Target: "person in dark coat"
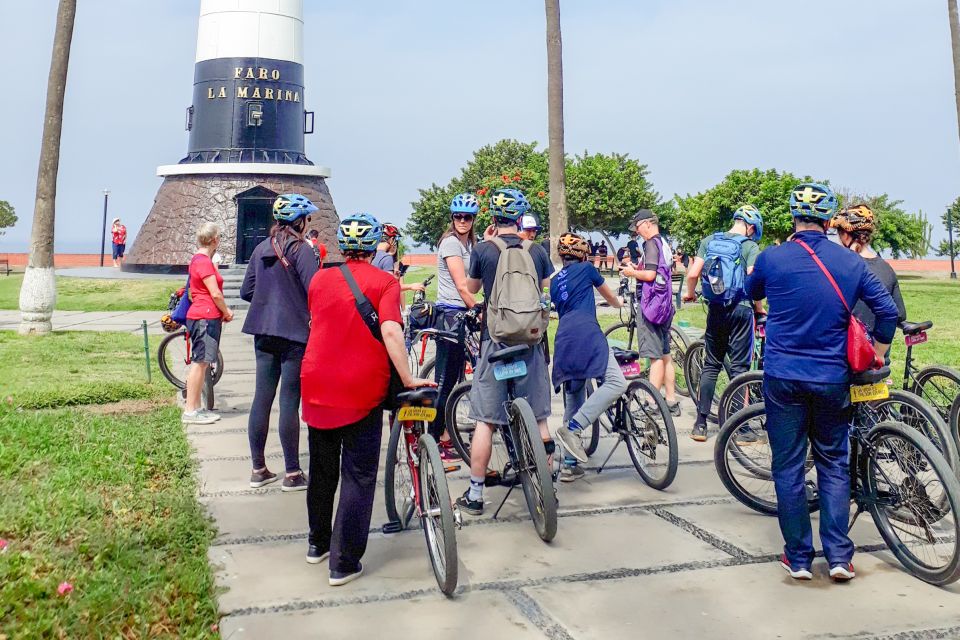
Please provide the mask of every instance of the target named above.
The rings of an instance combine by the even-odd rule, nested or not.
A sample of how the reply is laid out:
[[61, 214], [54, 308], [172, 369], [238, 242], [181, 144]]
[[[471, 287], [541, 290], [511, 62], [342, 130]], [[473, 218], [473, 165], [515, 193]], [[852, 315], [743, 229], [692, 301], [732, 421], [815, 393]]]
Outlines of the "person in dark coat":
[[253, 336], [256, 361], [256, 386], [248, 422], [248, 433], [252, 462], [250, 487], [259, 488], [277, 480], [278, 476], [267, 468], [264, 455], [271, 409], [280, 383], [280, 405], [279, 430], [286, 471], [282, 484], [282, 491], [303, 491], [308, 484], [299, 463], [300, 397], [301, 365], [310, 329], [310, 318], [307, 302], [307, 293], [312, 279], [319, 269], [317, 254], [303, 234], [310, 215], [317, 207], [301, 194], [279, 195], [273, 207], [275, 223], [268, 237], [253, 250], [241, 289], [241, 298], [251, 303], [242, 331]]

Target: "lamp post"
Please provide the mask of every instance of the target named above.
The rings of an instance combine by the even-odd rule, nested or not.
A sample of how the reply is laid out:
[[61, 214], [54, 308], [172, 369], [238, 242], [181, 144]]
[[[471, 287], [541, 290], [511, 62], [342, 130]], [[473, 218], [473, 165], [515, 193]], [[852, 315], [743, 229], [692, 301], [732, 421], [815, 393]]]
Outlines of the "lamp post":
[[951, 268], [951, 273], [950, 275], [951, 279], [957, 279], [957, 275], [955, 267], [953, 232], [952, 213], [952, 207], [948, 208], [947, 215], [948, 239], [948, 248], [950, 256]]
[[108, 206], [109, 190], [104, 189], [103, 222], [101, 240], [101, 247], [100, 266], [104, 268], [105, 244]]

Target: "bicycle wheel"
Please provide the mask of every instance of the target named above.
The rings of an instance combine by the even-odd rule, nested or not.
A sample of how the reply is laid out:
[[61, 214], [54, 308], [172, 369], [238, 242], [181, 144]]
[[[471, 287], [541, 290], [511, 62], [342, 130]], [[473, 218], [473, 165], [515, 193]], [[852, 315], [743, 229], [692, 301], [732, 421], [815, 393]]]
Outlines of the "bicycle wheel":
[[555, 538], [557, 527], [557, 501], [545, 450], [535, 416], [528, 402], [523, 398], [517, 398], [510, 402], [508, 408], [509, 426], [516, 453], [516, 468], [535, 529], [542, 540], [548, 542]]
[[867, 495], [867, 506], [882, 537], [892, 552], [910, 573], [924, 581], [941, 586], [955, 582], [960, 576], [960, 523], [957, 515], [960, 508], [960, 484], [943, 456], [911, 427], [893, 422], [881, 422], [870, 430], [866, 437], [870, 446], [865, 447], [865, 457], [860, 470]]
[[891, 390], [889, 398], [882, 400], [871, 402], [868, 409], [871, 419], [874, 424], [884, 421], [890, 421], [902, 423], [916, 430], [928, 438], [931, 442], [943, 455], [951, 469], [958, 471], [957, 445], [944, 422], [937, 411], [916, 395], [902, 390]]
[[[715, 467], [724, 486], [736, 499], [749, 508], [765, 515], [777, 515], [777, 499], [771, 471], [772, 454], [766, 432], [766, 420], [765, 405], [760, 403], [748, 406], [730, 417], [722, 427], [717, 437], [714, 452]], [[812, 512], [819, 508], [816, 490], [816, 472], [809, 451], [805, 465], [808, 502], [808, 509]]]
[[458, 563], [454, 513], [444, 472], [444, 468], [437, 445], [431, 436], [425, 434], [419, 438], [419, 462], [420, 506], [422, 526], [427, 544], [430, 561], [440, 590], [447, 596], [451, 596], [456, 588], [458, 579]]
[[631, 382], [626, 391], [627, 410], [625, 415], [627, 435], [626, 442], [630, 457], [638, 473], [647, 485], [655, 489], [664, 490], [672, 483], [675, 478], [678, 466], [678, 447], [674, 424], [666, 401], [647, 379], [639, 379]]
[[670, 331], [671, 353], [674, 364], [675, 374], [675, 386], [676, 392], [686, 397], [690, 397], [690, 392], [684, 372], [684, 363], [686, 351], [689, 346], [689, 339], [686, 334], [681, 328], [672, 325]]
[[435, 340], [430, 337], [430, 334], [418, 334], [414, 338], [407, 350], [408, 364], [413, 375], [420, 377], [428, 377], [422, 373], [422, 369], [429, 360], [435, 359]]
[[186, 331], [182, 329], [164, 337], [158, 346], [157, 357], [159, 368], [166, 379], [178, 389], [186, 389], [186, 375], [189, 365], [187, 361], [187, 345], [185, 337]]
[[717, 406], [718, 423], [722, 426], [728, 418], [747, 406], [763, 402], [762, 389], [763, 371], [759, 370], [745, 372], [735, 377], [724, 389]]
[[[476, 428], [476, 421], [469, 418], [470, 408], [470, 393], [472, 389], [472, 382], [468, 380], [460, 383], [452, 390], [445, 407], [445, 423], [447, 431], [455, 448], [468, 468], [470, 464], [470, 450], [472, 441]], [[493, 433], [492, 438], [491, 457], [487, 468], [497, 470], [505, 468], [510, 459], [500, 429]]]
[[953, 403], [960, 395], [960, 374], [953, 368], [935, 365], [922, 368], [916, 377], [916, 393], [936, 409], [945, 422], [950, 421], [950, 413]]
[[384, 488], [386, 512], [389, 521], [399, 524], [402, 529], [408, 528], [415, 509], [415, 501], [414, 481], [407, 455], [407, 448], [404, 436], [402, 423], [396, 419], [391, 428], [388, 443], [384, 473], [385, 484]]
[[[586, 453], [589, 457], [594, 454], [598, 448], [601, 430], [600, 425], [600, 418], [597, 421], [587, 426], [581, 431], [580, 436]], [[588, 379], [585, 384], [587, 397], [591, 396], [595, 389], [594, 381]]]
[[949, 421], [948, 425], [955, 441], [960, 448], [960, 396], [957, 397], [952, 404], [951, 408]]
[[604, 334], [607, 339], [609, 345], [620, 349], [631, 350], [636, 347], [636, 330], [635, 326], [628, 323], [621, 322], [611, 326], [604, 331]]
[[[706, 354], [704, 340], [697, 340], [689, 345], [684, 360], [684, 375], [689, 391], [689, 397], [698, 404], [700, 389], [700, 382]], [[726, 361], [718, 375], [710, 412], [707, 417], [711, 422], [719, 423], [718, 412], [719, 398], [729, 383], [728, 366]]]
[[212, 371], [208, 369], [203, 385], [201, 389], [201, 406], [207, 410], [212, 411], [215, 405], [214, 377]]
[[211, 365], [212, 380], [212, 384], [215, 385], [220, 381], [224, 371], [224, 362], [222, 353], [218, 348], [217, 361]]

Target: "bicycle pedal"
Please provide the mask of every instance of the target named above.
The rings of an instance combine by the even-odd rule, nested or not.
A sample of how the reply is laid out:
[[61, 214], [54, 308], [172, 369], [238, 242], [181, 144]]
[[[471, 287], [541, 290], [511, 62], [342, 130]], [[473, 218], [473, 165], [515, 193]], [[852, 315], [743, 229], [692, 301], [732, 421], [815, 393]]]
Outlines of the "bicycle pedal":
[[456, 471], [460, 469], [462, 465], [458, 464], [449, 464], [444, 466], [444, 472], [447, 473], [451, 473]]
[[398, 533], [402, 531], [402, 524], [398, 521], [392, 521], [384, 524], [382, 528], [382, 533], [387, 534], [391, 534]]
[[484, 483], [485, 487], [495, 487], [500, 486], [502, 482], [502, 478], [500, 472], [495, 472], [486, 474]]

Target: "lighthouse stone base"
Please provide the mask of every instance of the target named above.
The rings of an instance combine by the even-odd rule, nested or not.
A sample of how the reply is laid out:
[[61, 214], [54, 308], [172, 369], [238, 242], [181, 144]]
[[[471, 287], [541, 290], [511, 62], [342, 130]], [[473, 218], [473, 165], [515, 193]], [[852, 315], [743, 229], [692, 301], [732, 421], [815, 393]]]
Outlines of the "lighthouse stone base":
[[124, 271], [186, 273], [186, 267], [196, 250], [196, 231], [204, 222], [213, 222], [221, 228], [220, 252], [224, 264], [234, 264], [238, 257], [238, 204], [235, 198], [257, 187], [277, 194], [299, 193], [310, 199], [320, 209], [312, 214], [308, 229], [318, 229], [320, 241], [329, 249], [328, 261], [338, 261], [342, 259], [337, 248], [336, 231], [339, 219], [324, 178], [319, 176], [271, 174], [190, 174], [166, 176], [156, 196], [153, 207], [140, 230], [123, 266]]

